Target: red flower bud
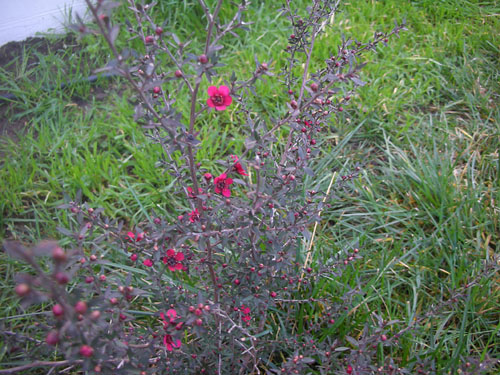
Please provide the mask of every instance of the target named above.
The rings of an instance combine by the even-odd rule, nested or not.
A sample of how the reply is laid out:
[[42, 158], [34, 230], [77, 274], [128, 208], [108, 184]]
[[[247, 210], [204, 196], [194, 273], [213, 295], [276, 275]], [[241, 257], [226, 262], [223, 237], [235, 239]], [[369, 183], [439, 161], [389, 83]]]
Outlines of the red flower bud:
[[55, 317], [59, 317], [63, 315], [64, 314], [64, 310], [62, 306], [59, 304], [57, 304], [53, 306], [52, 310], [53, 314]]
[[161, 92], [161, 88], [157, 86], [156, 85], [153, 89], [153, 93], [158, 94]]
[[208, 61], [208, 59], [206, 55], [204, 54], [203, 54], [199, 56], [199, 62], [202, 64], [206, 64]]
[[60, 284], [67, 284], [69, 281], [69, 277], [66, 273], [62, 272], [57, 272], [59, 273], [56, 273], [54, 277], [55, 277], [56, 281]]
[[92, 356], [94, 352], [94, 349], [91, 347], [87, 345], [82, 345], [80, 348], [79, 352], [80, 354], [81, 355], [88, 358]]
[[87, 310], [87, 306], [86, 302], [82, 301], [78, 301], [74, 307], [76, 312], [80, 314], [85, 314], [85, 313]]
[[176, 70], [174, 74], [176, 76], [174, 77], [180, 78], [184, 75], [183, 74], [181, 70]]
[[59, 335], [57, 331], [53, 330], [48, 333], [45, 340], [48, 345], [55, 346], [59, 341]]
[[162, 27], [160, 27], [158, 26], [155, 31], [155, 32], [158, 36], [162, 34], [163, 32], [163, 31]]
[[147, 37], [146, 35], [145, 42], [147, 44], [152, 44], [154, 41], [154, 37], [152, 35], [148, 35]]
[[21, 283], [21, 284], [16, 285], [15, 290], [16, 294], [20, 297], [23, 297], [30, 293], [31, 289], [29, 285], [25, 283]]
[[67, 258], [65, 251], [60, 247], [59, 246], [55, 248], [54, 249], [52, 252], [52, 258], [57, 262], [65, 262]]

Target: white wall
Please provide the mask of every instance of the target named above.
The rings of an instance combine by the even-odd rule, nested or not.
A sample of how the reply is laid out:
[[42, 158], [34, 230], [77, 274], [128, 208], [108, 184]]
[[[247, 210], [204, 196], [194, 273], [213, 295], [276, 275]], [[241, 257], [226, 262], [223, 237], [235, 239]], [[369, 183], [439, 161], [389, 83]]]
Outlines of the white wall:
[[76, 12], [81, 16], [85, 15], [86, 7], [85, 0], [0, 0], [0, 46], [11, 41], [20, 41], [33, 36], [38, 32], [62, 32], [64, 28], [63, 24], [70, 19], [70, 15]]

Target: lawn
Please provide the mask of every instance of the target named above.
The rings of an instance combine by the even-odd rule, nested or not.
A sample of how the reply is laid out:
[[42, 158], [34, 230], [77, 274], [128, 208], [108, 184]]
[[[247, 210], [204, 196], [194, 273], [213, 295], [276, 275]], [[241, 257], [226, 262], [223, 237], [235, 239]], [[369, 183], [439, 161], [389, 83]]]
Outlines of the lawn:
[[[359, 165], [360, 175], [346, 184], [334, 184], [335, 197], [318, 226], [313, 261], [328, 258], [349, 244], [358, 243], [363, 260], [340, 280], [326, 282], [318, 291], [341, 284], [352, 285], [363, 279], [363, 296], [346, 318], [334, 325], [335, 334], [357, 336], [374, 312], [388, 320], [397, 319], [408, 323], [436, 307], [440, 310], [415, 333], [403, 339], [393, 356], [411, 361], [416, 356], [436, 361], [436, 374], [454, 374], [466, 362], [486, 362], [500, 358], [500, 288], [499, 284], [500, 220], [500, 6], [497, 1], [431, 0], [344, 1], [343, 10], [316, 44], [312, 67], [319, 67], [341, 41], [341, 33], [365, 41], [376, 31], [388, 30], [405, 16], [409, 30], [369, 55], [361, 77], [367, 82], [333, 126], [336, 131], [321, 144], [323, 155], [316, 163], [311, 185], [327, 190], [333, 172], [342, 177]], [[17, 130], [0, 138], [0, 237], [33, 243], [45, 238], [60, 238], [55, 227], [67, 225], [67, 217], [56, 208], [64, 199], [63, 194], [73, 197], [80, 188], [86, 200], [127, 225], [150, 220], [150, 212], [173, 220], [183, 203], [168, 199], [172, 181], [156, 164], [161, 155], [160, 147], [151, 143], [133, 119], [134, 109], [130, 91], [119, 78], [101, 78], [91, 84], [84, 79], [105, 63], [108, 53], [103, 42], [89, 36], [81, 40], [50, 37], [47, 49], [37, 44], [27, 45], [12, 62], [0, 65], [0, 92], [14, 94], [16, 98], [0, 101], [3, 127]], [[272, 61], [269, 68], [279, 72], [288, 36], [287, 20], [277, 15], [278, 2], [265, 0], [252, 5], [249, 18], [254, 21], [248, 32], [226, 38], [220, 58], [236, 76], [249, 76], [255, 55], [261, 61]], [[215, 124], [204, 118], [198, 126], [203, 140], [198, 161], [215, 169], [219, 167], [212, 161], [244, 148], [242, 134], [230, 113], [224, 113]], [[13, 275], [24, 267], [0, 253], [0, 326], [2, 331], [23, 330], [37, 318], [40, 311], [31, 308], [24, 316], [13, 293]], [[157, 10], [181, 39], [203, 35], [202, 11], [189, 0], [161, 0]], [[276, 80], [257, 83], [257, 95], [251, 99], [254, 109], [270, 117], [285, 113], [286, 93]], [[0, 362], [5, 368], [22, 362], [22, 357], [9, 353], [5, 339], [0, 345]], [[188, 104], [179, 94], [180, 109], [188, 110]], [[231, 14], [231, 5], [222, 8], [222, 16]], [[124, 18], [125, 10], [121, 9], [117, 15]], [[317, 336], [332, 334], [326, 330]]]

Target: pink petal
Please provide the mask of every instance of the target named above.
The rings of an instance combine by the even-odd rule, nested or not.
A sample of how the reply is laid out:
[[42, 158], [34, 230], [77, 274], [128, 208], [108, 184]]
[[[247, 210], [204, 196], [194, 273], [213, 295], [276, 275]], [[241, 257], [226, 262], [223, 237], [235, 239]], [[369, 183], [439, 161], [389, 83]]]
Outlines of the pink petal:
[[219, 94], [219, 90], [214, 86], [210, 86], [209, 88], [208, 86], [207, 92], [209, 96], [214, 96], [218, 94]]
[[215, 106], [215, 103], [213, 102], [211, 98], [208, 98], [207, 101], [207, 105], [212, 108], [216, 107]]
[[179, 262], [184, 260], [184, 254], [182, 252], [178, 252], [175, 257], [175, 260]]
[[[166, 315], [171, 319], [175, 319], [177, 316], [176, 310], [172, 309], [168, 309]], [[162, 313], [161, 315], [163, 315]]]
[[173, 266], [169, 265], [168, 267], [170, 271], [175, 271], [176, 270], [175, 266]]
[[168, 249], [166, 253], [168, 255], [166, 256], [173, 257], [175, 254], [175, 250], [173, 249]]
[[172, 344], [172, 346], [176, 348], [180, 348], [181, 346], [181, 340], [177, 339], [176, 338]]
[[221, 189], [219, 187], [215, 187], [215, 193], [220, 194], [221, 193]]
[[221, 111], [225, 110], [227, 106], [223, 105], [224, 106], [217, 106], [215, 107], [217, 111]]
[[225, 188], [222, 192], [222, 195], [225, 197], [229, 198], [231, 195], [231, 191], [229, 189]]
[[225, 184], [227, 185], [231, 185], [233, 183], [233, 179], [232, 178], [229, 178], [225, 179]]
[[221, 85], [218, 89], [218, 93], [223, 96], [228, 96], [230, 92], [229, 88], [227, 86], [223, 85]]
[[177, 263], [175, 266], [175, 270], [181, 270], [183, 269], [183, 265], [181, 263]]
[[224, 173], [222, 173], [218, 178], [222, 179], [220, 180], [225, 180], [227, 177], [228, 176]]
[[232, 97], [230, 96], [225, 96], [224, 99], [224, 105], [229, 106], [232, 102]]

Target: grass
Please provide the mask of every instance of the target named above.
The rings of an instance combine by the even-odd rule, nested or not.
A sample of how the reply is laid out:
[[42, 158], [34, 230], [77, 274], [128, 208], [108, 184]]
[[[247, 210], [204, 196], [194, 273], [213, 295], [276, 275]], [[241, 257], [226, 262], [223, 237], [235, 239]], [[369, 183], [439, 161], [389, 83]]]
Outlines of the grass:
[[[363, 174], [345, 189], [339, 189], [331, 210], [324, 212], [315, 245], [315, 259], [327, 258], [351, 241], [358, 240], [365, 260], [346, 283], [357, 277], [368, 280], [364, 296], [355, 313], [337, 325], [340, 332], [358, 333], [373, 310], [386, 319], [398, 319], [409, 322], [431, 306], [449, 300], [456, 290], [466, 291], [463, 299], [426, 324], [414, 339], [401, 341], [401, 358], [412, 358], [415, 354], [436, 359], [441, 373], [455, 373], [458, 366], [470, 356], [499, 358], [500, 291], [497, 273], [484, 274], [484, 264], [499, 253], [500, 150], [500, 32], [500, 6], [494, 1], [347, 1], [334, 26], [318, 42], [313, 66], [319, 66], [340, 37], [340, 31], [364, 41], [376, 31], [390, 28], [394, 19], [406, 17], [410, 30], [369, 56], [369, 63], [362, 73], [367, 82], [345, 115], [335, 124], [340, 140], [351, 137], [342, 149], [330, 142], [323, 143], [324, 157], [318, 163], [314, 183], [326, 189], [333, 169], [344, 175], [359, 163]], [[154, 165], [161, 151], [150, 144], [133, 120], [133, 107], [128, 99], [130, 93], [117, 81], [97, 83], [98, 91], [111, 90], [112, 95], [101, 97], [92, 92], [97, 89], [86, 83], [73, 84], [63, 90], [44, 90], [48, 85], [85, 77], [92, 67], [104, 64], [106, 53], [99, 43], [88, 37], [79, 50], [58, 50], [36, 56], [37, 64], [21, 63], [37, 53], [28, 49], [16, 69], [0, 70], [0, 89], [15, 93], [19, 99], [6, 105], [7, 117], [27, 124], [17, 142], [2, 138], [0, 145], [4, 159], [0, 171], [0, 235], [29, 242], [48, 237], [57, 237], [56, 226], [67, 220], [54, 214], [64, 191], [72, 197], [79, 188], [91, 203], [105, 208], [108, 215], [134, 222], [145, 220], [152, 209], [161, 215], [174, 216], [179, 203], [167, 201], [169, 179]], [[228, 40], [221, 59], [240, 76], [248, 75], [255, 54], [261, 60], [273, 60], [272, 67], [278, 69], [283, 60], [282, 49], [286, 44], [286, 23], [269, 10], [277, 7], [270, 1], [253, 5], [250, 18], [255, 21], [250, 33]], [[198, 157], [207, 164], [243, 146], [236, 127], [226, 113], [218, 123], [203, 122], [202, 134], [205, 141]], [[181, 38], [203, 31], [199, 10], [186, 1], [160, 2], [160, 12]], [[12, 296], [12, 274], [21, 267], [2, 256], [0, 296], [2, 318], [14, 315], [19, 311]], [[258, 109], [271, 116], [284, 110], [281, 89], [276, 82], [257, 85], [259, 96], [251, 99]], [[223, 9], [223, 16], [229, 15], [229, 9]], [[463, 288], [474, 279], [475, 285]]]

